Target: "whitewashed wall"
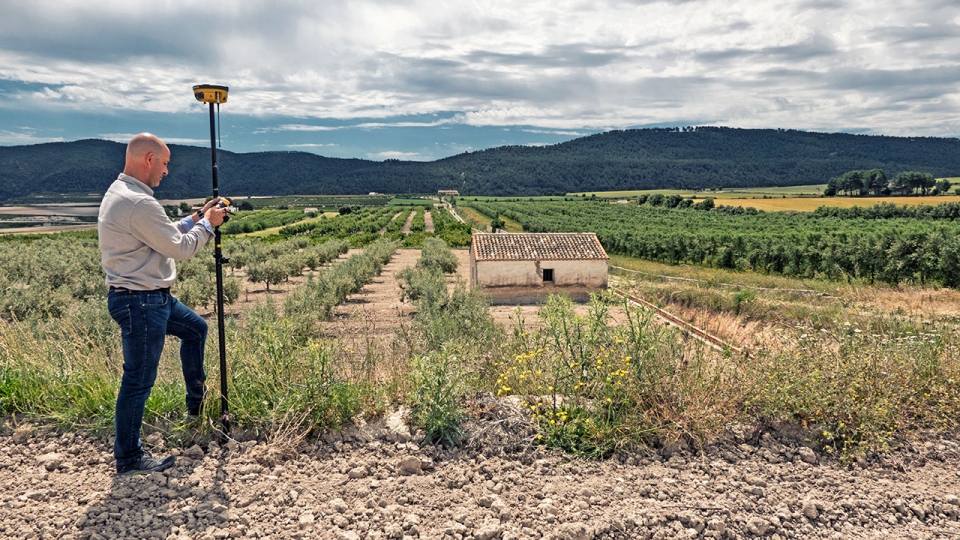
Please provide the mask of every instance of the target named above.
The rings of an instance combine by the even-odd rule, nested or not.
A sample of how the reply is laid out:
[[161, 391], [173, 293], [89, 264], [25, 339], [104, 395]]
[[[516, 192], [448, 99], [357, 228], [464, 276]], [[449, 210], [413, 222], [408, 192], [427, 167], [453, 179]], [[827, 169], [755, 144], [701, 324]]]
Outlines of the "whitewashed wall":
[[570, 286], [602, 289], [607, 287], [608, 261], [587, 260], [589, 261], [471, 261], [471, 278], [473, 283], [485, 287], [527, 287], [544, 286], [542, 269], [553, 269], [553, 284], [547, 282], [547, 286], [565, 287]]

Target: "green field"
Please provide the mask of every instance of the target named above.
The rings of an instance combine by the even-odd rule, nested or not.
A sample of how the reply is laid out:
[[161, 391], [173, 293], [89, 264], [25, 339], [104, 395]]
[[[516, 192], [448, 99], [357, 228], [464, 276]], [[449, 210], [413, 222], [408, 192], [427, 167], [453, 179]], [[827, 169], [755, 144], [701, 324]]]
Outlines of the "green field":
[[381, 206], [387, 204], [391, 197], [387, 195], [377, 195], [373, 196], [365, 195], [290, 195], [286, 196], [266, 197], [234, 197], [230, 200], [235, 206], [244, 201], [249, 202], [255, 209], [268, 208], [294, 208], [323, 207], [332, 208], [347, 206]]
[[[956, 263], [960, 254], [960, 203], [931, 206], [878, 205], [861, 209], [823, 208], [810, 213], [788, 212], [764, 212], [727, 205], [708, 206], [701, 202], [683, 208], [632, 204], [614, 204], [600, 200], [577, 202], [492, 202], [462, 203], [487, 216], [500, 216], [516, 220], [526, 232], [595, 232], [609, 253], [674, 264], [690, 264], [803, 277], [856, 278], [893, 284], [906, 283], [924, 285], [933, 283], [960, 289], [960, 268]], [[775, 202], [806, 201], [810, 199], [771, 199]]]
[[565, 196], [540, 196], [524, 197], [520, 196], [508, 197], [480, 196], [463, 196], [458, 197], [458, 201], [479, 201], [487, 202], [504, 201], [560, 201], [564, 200]]
[[394, 198], [389, 201], [389, 206], [432, 206], [437, 203], [437, 199], [413, 198], [398, 198]]
[[[279, 234], [279, 230], [283, 228], [283, 226], [277, 226], [250, 233], [241, 234], [240, 236], [264, 237]], [[340, 215], [336, 212], [323, 212], [315, 218], [309, 218], [298, 223], [305, 224], [319, 222], [326, 218], [327, 219], [331, 219]]]

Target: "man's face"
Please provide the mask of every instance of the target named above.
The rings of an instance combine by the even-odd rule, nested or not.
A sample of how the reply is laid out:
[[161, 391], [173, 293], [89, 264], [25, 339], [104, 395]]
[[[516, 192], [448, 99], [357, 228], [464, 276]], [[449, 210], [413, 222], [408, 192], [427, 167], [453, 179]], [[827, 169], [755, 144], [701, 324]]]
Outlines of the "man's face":
[[162, 177], [168, 174], [167, 167], [170, 161], [170, 151], [166, 148], [157, 153], [152, 153], [148, 154], [148, 160], [150, 164], [150, 168], [148, 174], [148, 178], [143, 182], [149, 187], [154, 188], [158, 186]]

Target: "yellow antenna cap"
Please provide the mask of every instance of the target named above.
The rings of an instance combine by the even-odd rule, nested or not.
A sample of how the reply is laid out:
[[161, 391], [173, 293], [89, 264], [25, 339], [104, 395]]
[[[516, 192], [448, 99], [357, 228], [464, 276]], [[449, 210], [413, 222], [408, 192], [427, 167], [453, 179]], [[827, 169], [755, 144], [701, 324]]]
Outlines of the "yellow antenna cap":
[[206, 103], [227, 103], [228, 87], [226, 86], [203, 84], [193, 86], [193, 89], [195, 97], [198, 101]]

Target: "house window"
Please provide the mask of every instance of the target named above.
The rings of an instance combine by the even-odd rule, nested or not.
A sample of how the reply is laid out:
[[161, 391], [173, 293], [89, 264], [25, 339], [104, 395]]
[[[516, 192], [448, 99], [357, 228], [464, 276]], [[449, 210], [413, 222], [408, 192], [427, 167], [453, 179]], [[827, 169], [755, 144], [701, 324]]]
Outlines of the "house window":
[[546, 282], [553, 282], [554, 280], [554, 273], [553, 269], [543, 269], [543, 281]]

